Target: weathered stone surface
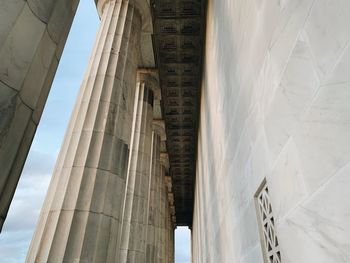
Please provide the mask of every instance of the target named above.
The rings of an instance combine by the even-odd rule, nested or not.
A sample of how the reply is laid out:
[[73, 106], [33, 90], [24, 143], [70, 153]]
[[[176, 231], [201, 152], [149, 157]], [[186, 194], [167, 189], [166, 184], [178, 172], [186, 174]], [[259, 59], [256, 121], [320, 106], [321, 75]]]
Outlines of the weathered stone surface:
[[[61, 54], [59, 50], [63, 48], [76, 8], [77, 1], [73, 6], [72, 1], [65, 0], [55, 1], [3, 1], [0, 5], [0, 15], [1, 19], [0, 28], [0, 89], [1, 96], [0, 109], [1, 113], [0, 120], [0, 165], [3, 170], [0, 181], [0, 196], [1, 218], [5, 218], [26, 158], [30, 146], [53, 80]], [[48, 32], [48, 25], [42, 16], [44, 12], [47, 19], [51, 19], [51, 11], [59, 15], [62, 26], [56, 32], [60, 34], [57, 39], [58, 47]], [[62, 16], [57, 8], [63, 1], [70, 8], [66, 16]]]
[[39, 19], [45, 23], [47, 23], [49, 20], [51, 16], [53, 10], [57, 1], [53, 0], [48, 0], [44, 1], [38, 0], [27, 0], [28, 5], [31, 10]]
[[[131, 121], [127, 116], [133, 105], [128, 97], [130, 90], [135, 90], [136, 82], [136, 68], [138, 56], [138, 48], [141, 25], [140, 17], [134, 7], [127, 2], [119, 3], [111, 1], [106, 8], [102, 18], [101, 26], [87, 73], [81, 89], [55, 170], [38, 225], [26, 262], [68, 261], [77, 260], [92, 262], [114, 262], [118, 257], [121, 226], [122, 205], [125, 197], [125, 184], [131, 132]], [[65, 11], [67, 6], [61, 6]], [[53, 30], [60, 28], [54, 26]], [[125, 68], [130, 68], [128, 73]]]
[[125, 201], [123, 212], [120, 249], [121, 249], [119, 262], [143, 262], [146, 254], [145, 247], [145, 240], [147, 228], [147, 207], [149, 199], [149, 184], [151, 172], [150, 157], [151, 153], [152, 139], [153, 101], [153, 93], [152, 89], [146, 81], [140, 80], [137, 85], [137, 89], [135, 99], [132, 134], [131, 151], [129, 159], [129, 164], [127, 176], [127, 185]]
[[1, 19], [0, 30], [0, 47], [4, 45], [3, 44], [16, 21], [26, 3], [26, 1], [22, 0], [12, 0], [10, 1], [2, 1], [0, 4], [0, 15]]
[[38, 19], [31, 11], [29, 7], [26, 5], [17, 19], [0, 50], [0, 58], [2, 62], [0, 66], [0, 80], [16, 90], [20, 91], [25, 77], [28, 71], [45, 29], [45, 24]]
[[149, 202], [147, 214], [147, 223], [146, 246], [146, 259], [145, 257], [147, 263], [156, 262], [157, 257], [158, 253], [158, 246], [157, 233], [159, 210], [158, 202], [159, 186], [158, 186], [161, 169], [160, 164], [160, 143], [161, 139], [159, 134], [153, 131], [153, 135], [152, 144], [153, 142], [152, 151], [151, 176], [149, 187]]

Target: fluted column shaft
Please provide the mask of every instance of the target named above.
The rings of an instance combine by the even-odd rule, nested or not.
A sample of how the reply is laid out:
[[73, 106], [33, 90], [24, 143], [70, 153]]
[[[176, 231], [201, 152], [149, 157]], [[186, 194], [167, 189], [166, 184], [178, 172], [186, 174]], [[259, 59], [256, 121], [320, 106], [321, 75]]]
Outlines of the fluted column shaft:
[[162, 168], [160, 161], [159, 164], [160, 168], [159, 170], [159, 174], [156, 178], [156, 192], [155, 207], [156, 205], [155, 214], [155, 243], [156, 249], [155, 262], [160, 262], [161, 254], [161, 224], [162, 204], [162, 199], [161, 201], [162, 195], [161, 190], [162, 190], [161, 186], [163, 169]]
[[151, 169], [150, 165], [151, 159], [152, 135], [153, 105], [153, 91], [149, 82], [147, 82], [147, 76], [140, 76], [141, 80], [138, 84], [138, 89], [136, 98], [137, 102], [135, 106], [135, 111], [132, 140], [132, 151], [130, 155], [130, 159], [128, 171], [127, 186], [127, 191], [125, 201], [123, 216], [123, 222], [122, 229], [120, 263], [125, 262], [138, 262], [143, 263], [145, 259], [145, 252], [144, 247], [147, 222], [148, 188]]
[[[166, 243], [167, 241], [166, 248], [166, 262], [173, 263], [174, 261], [174, 241], [173, 236], [174, 232], [175, 212], [174, 201], [174, 197], [172, 191], [172, 180], [170, 175], [166, 175], [165, 177], [166, 183], [166, 195], [167, 199], [166, 206]], [[165, 167], [169, 166], [168, 154], [163, 154], [163, 163], [165, 163]]]
[[174, 229], [172, 221], [170, 212], [170, 208], [169, 203], [167, 203], [166, 208], [166, 215], [165, 222], [166, 220], [165, 229], [166, 248], [165, 252], [166, 250], [165, 262], [169, 263], [173, 263], [174, 261], [174, 259], [172, 253], [172, 247], [174, 246], [173, 241], [171, 237], [172, 236], [172, 232], [174, 232]]
[[159, 202], [160, 200], [159, 223], [159, 230], [158, 251], [158, 261], [156, 262], [162, 262], [162, 263], [166, 262], [166, 249], [167, 245], [166, 236], [166, 218], [168, 201], [167, 196], [167, 191], [165, 181], [165, 177], [167, 172], [167, 168], [164, 161], [163, 153], [161, 153], [161, 172], [159, 186], [160, 197]]
[[0, 130], [0, 165], [1, 169], [0, 180], [0, 231], [6, 216], [15, 190], [45, 104], [74, 16], [79, 0], [27, 0], [29, 1], [19, 0], [15, 1], [0, 1], [0, 8]]
[[174, 229], [170, 213], [170, 209], [169, 212], [167, 222], [167, 244], [168, 242], [167, 249], [167, 262], [169, 263], [173, 263], [174, 261], [174, 255], [172, 253], [172, 248], [174, 245], [173, 240], [171, 238], [172, 234], [174, 231]]
[[169, 168], [169, 163], [168, 154], [165, 152], [161, 152], [161, 181], [160, 185], [161, 197], [160, 229], [160, 239], [158, 243], [158, 262], [173, 262], [173, 256], [171, 251], [174, 244], [171, 237], [172, 232], [174, 231], [170, 206], [170, 202], [172, 204], [173, 200], [173, 196], [171, 192], [172, 185], [171, 178], [168, 174]]
[[146, 263], [155, 263], [157, 258], [157, 231], [158, 201], [159, 197], [158, 192], [158, 185], [160, 174], [160, 146], [161, 138], [159, 133], [155, 129], [153, 132], [152, 161], [151, 166], [152, 167], [149, 188], [148, 216], [147, 224], [146, 243]]
[[173, 263], [174, 263], [175, 257], [175, 244], [174, 231], [175, 233], [174, 229], [173, 227], [173, 229], [170, 233], [170, 256], [171, 254], [170, 262]]
[[104, 5], [101, 23], [93, 53], [65, 138], [55, 169], [32, 243], [27, 258], [27, 262], [116, 262], [119, 250], [118, 237], [121, 225], [122, 208], [125, 195], [125, 186], [131, 131], [131, 121], [130, 114], [133, 108], [133, 101], [130, 97], [135, 89], [136, 83], [136, 73], [141, 25], [140, 16], [134, 7], [127, 1], [118, 1], [110, 0]]

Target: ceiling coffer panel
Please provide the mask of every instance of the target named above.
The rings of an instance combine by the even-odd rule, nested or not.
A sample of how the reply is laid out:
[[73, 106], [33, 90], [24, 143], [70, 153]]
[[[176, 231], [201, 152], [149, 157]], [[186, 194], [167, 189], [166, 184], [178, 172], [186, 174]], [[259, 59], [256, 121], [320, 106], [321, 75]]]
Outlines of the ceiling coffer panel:
[[162, 103], [167, 135], [167, 149], [169, 154], [170, 168], [170, 173], [173, 179], [173, 186], [177, 225], [184, 225], [191, 226], [193, 210], [196, 153], [199, 110], [199, 103], [204, 36], [205, 18], [205, 0], [153, 0], [151, 4], [153, 9], [154, 41], [157, 64], [159, 71], [162, 96]]

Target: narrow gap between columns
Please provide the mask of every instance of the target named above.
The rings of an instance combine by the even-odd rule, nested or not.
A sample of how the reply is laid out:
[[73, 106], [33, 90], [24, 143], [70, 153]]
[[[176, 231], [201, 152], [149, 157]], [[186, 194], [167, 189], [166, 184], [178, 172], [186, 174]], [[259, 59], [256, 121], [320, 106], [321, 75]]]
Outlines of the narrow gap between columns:
[[175, 263], [190, 263], [191, 261], [191, 230], [187, 227], [177, 227], [175, 230]]

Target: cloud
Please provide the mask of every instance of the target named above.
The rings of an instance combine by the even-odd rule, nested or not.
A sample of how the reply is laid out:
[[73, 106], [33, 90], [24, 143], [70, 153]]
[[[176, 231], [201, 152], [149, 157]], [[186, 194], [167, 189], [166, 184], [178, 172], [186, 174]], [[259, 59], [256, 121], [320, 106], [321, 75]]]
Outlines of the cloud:
[[23, 175], [23, 179], [26, 173], [26, 176], [31, 176], [47, 174], [51, 173], [54, 163], [56, 158], [55, 153], [51, 154], [32, 149], [28, 156], [24, 170]]
[[46, 193], [52, 172], [55, 160], [55, 156], [37, 151], [32, 150], [29, 155], [21, 177], [2, 232], [0, 236], [0, 248], [1, 262], [15, 263], [24, 261], [35, 227], [43, 201], [44, 197]]

